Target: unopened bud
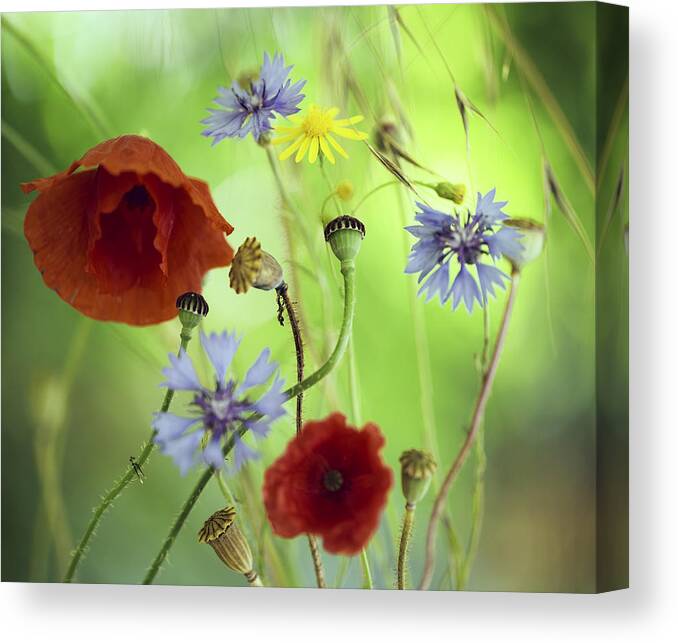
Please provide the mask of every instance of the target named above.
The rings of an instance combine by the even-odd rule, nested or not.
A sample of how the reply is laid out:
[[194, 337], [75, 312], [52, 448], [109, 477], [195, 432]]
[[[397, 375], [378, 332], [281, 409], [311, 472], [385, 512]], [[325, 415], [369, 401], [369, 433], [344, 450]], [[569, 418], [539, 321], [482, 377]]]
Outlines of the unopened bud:
[[516, 256], [509, 252], [504, 254], [512, 264], [516, 270], [520, 270], [524, 265], [537, 259], [542, 253], [545, 241], [546, 234], [544, 225], [531, 219], [525, 218], [512, 218], [504, 221], [503, 224], [518, 231], [521, 235], [519, 240], [523, 250]]
[[437, 467], [436, 462], [430, 454], [424, 451], [413, 449], [404, 452], [399, 459], [401, 466], [401, 479], [402, 491], [407, 503], [413, 506], [417, 504], [424, 496], [428, 490], [433, 475]]
[[466, 186], [463, 184], [453, 184], [444, 180], [432, 186], [439, 197], [452, 201], [456, 204], [461, 204], [464, 200], [466, 192]]

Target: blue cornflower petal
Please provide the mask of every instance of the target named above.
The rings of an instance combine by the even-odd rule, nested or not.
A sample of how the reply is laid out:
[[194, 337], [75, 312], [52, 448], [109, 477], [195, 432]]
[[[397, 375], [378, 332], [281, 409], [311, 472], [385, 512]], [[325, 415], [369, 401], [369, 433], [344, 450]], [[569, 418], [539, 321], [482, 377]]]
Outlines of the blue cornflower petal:
[[224, 461], [221, 445], [219, 439], [211, 438], [203, 450], [202, 457], [205, 463], [216, 469], [222, 468]]
[[159, 447], [162, 453], [171, 457], [175, 462], [179, 468], [182, 476], [186, 475], [188, 471], [196, 462], [198, 458], [198, 449], [205, 430], [200, 430], [188, 434], [176, 439], [161, 443]]
[[227, 137], [245, 137], [251, 132], [257, 141], [262, 135], [272, 129], [270, 122], [277, 115], [288, 116], [299, 111], [298, 105], [304, 97], [300, 92], [305, 84], [303, 80], [292, 83], [288, 76], [293, 66], [285, 66], [283, 55], [276, 54], [272, 60], [266, 52], [258, 76], [247, 89], [242, 87], [234, 81], [229, 89], [218, 88], [219, 95], [214, 99], [215, 103], [225, 109], [210, 109], [211, 115], [201, 122], [208, 126], [201, 132], [204, 136], [213, 138], [213, 145]]
[[520, 240], [523, 235], [513, 228], [502, 226], [496, 233], [483, 235], [483, 238], [493, 259], [498, 259], [505, 254], [511, 256], [520, 257], [523, 251], [523, 247]]
[[169, 355], [171, 366], [163, 369], [162, 372], [167, 380], [160, 385], [175, 390], [192, 390], [196, 391], [201, 389], [201, 385], [196, 373], [191, 359], [182, 348], [178, 356], [171, 353]]
[[282, 393], [282, 388], [284, 384], [284, 380], [278, 375], [270, 388], [254, 405], [255, 409], [263, 415], [267, 416], [267, 421], [272, 421], [280, 417], [286, 413], [282, 405], [288, 399]]
[[208, 335], [201, 331], [200, 337], [202, 346], [214, 368], [219, 382], [223, 383], [229, 367], [242, 339], [236, 337], [235, 332], [218, 334], [214, 333]]
[[416, 206], [422, 211], [415, 214], [415, 219], [424, 226], [430, 227], [434, 227], [439, 229], [449, 227], [452, 223], [452, 216], [437, 210], [419, 202], [416, 202]]
[[405, 273], [410, 274], [420, 272], [422, 273], [422, 277], [429, 273], [437, 264], [444, 248], [439, 242], [433, 239], [424, 239], [415, 243], [408, 258], [408, 263], [405, 268]]
[[234, 462], [235, 470], [239, 471], [246, 462], [251, 460], [255, 460], [259, 458], [260, 454], [245, 443], [239, 435], [235, 434], [234, 439], [235, 443], [234, 448]]
[[441, 303], [445, 303], [449, 296], [448, 292], [449, 288], [449, 262], [444, 262], [439, 269], [432, 273], [428, 279], [419, 290], [418, 295], [426, 292], [426, 302], [430, 301], [438, 293]]
[[255, 437], [263, 439], [267, 437], [271, 429], [270, 424], [268, 420], [261, 420], [254, 423], [249, 426], [250, 432], [255, 435]]
[[483, 301], [486, 304], [488, 299], [487, 295], [495, 296], [494, 287], [495, 284], [502, 289], [505, 289], [504, 279], [509, 279], [508, 275], [507, 275], [497, 268], [493, 266], [478, 262], [476, 265]]
[[499, 202], [495, 202], [494, 198], [496, 194], [496, 187], [483, 196], [479, 191], [477, 198], [477, 202], [475, 215], [480, 223], [488, 227], [490, 227], [507, 218], [506, 213], [502, 212], [502, 208], [508, 204], [508, 201]]
[[264, 384], [268, 380], [278, 367], [278, 362], [268, 362], [271, 352], [269, 348], [265, 348], [260, 354], [255, 363], [249, 369], [241, 385], [239, 390], [243, 390]]
[[181, 436], [189, 427], [198, 422], [200, 418], [183, 417], [167, 412], [156, 412], [153, 417], [152, 426], [156, 433], [154, 437], [154, 441], [159, 444], [163, 442], [174, 440]]
[[476, 282], [463, 263], [461, 263], [459, 271], [451, 287], [450, 292], [453, 296], [453, 309], [456, 309], [462, 298], [467, 309], [471, 313], [475, 299], [482, 307], [482, 301], [480, 292]]

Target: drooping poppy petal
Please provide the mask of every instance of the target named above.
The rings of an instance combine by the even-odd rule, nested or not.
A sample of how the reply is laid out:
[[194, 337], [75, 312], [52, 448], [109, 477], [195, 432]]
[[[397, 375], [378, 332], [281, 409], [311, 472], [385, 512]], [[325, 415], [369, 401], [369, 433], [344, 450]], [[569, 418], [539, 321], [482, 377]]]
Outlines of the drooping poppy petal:
[[234, 253], [224, 237], [234, 230], [218, 211], [204, 182], [186, 176], [165, 150], [149, 139], [129, 134], [104, 142], [94, 147], [65, 171], [48, 178], [31, 181], [20, 186], [27, 193], [36, 190], [40, 193], [29, 207], [24, 224], [25, 234], [45, 283], [65, 301], [84, 314], [96, 319], [146, 325], [164, 321], [176, 315], [175, 298], [185, 291], [200, 292], [203, 276], [211, 268], [228, 265]]

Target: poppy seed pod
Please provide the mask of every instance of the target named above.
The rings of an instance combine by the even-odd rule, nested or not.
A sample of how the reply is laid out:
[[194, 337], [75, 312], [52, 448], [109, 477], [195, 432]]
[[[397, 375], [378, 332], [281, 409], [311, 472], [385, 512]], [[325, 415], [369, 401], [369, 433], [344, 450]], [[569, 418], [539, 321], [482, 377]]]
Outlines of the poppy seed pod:
[[199, 325], [202, 318], [207, 316], [209, 309], [207, 302], [201, 294], [193, 292], [186, 292], [178, 297], [176, 301], [176, 306], [179, 311], [179, 319], [182, 325], [182, 335], [190, 338], [194, 329]]
[[342, 262], [352, 262], [359, 252], [361, 243], [365, 236], [365, 225], [358, 219], [349, 215], [343, 215], [334, 219], [327, 224], [324, 229], [325, 240], [329, 243], [335, 256]]
[[236, 511], [234, 507], [227, 507], [214, 513], [204, 524], [198, 533], [198, 542], [210, 545], [225, 565], [230, 569], [245, 576], [250, 584], [257, 584], [258, 575], [253, 568], [253, 559], [250, 547], [235, 521]]
[[504, 225], [518, 231], [521, 236], [519, 240], [523, 250], [519, 253], [505, 252], [503, 253], [516, 270], [521, 270], [523, 266], [539, 257], [543, 250], [546, 234], [544, 225], [531, 219], [525, 218], [512, 218], [504, 221]]
[[437, 467], [437, 463], [429, 453], [419, 450], [413, 449], [404, 452], [399, 459], [401, 466], [401, 482], [403, 494], [408, 505], [414, 506], [422, 499], [428, 490], [433, 475]]
[[238, 294], [246, 293], [252, 287], [266, 291], [278, 288], [283, 283], [283, 271], [278, 261], [271, 255], [263, 250], [259, 241], [253, 237], [248, 237], [238, 249], [233, 259], [229, 275], [230, 285]]

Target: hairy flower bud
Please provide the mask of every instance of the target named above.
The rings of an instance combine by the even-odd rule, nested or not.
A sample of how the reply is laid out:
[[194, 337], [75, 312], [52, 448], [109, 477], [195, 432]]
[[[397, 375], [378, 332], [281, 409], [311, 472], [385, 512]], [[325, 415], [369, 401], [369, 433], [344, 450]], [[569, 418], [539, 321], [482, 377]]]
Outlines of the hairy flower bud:
[[504, 225], [512, 228], [518, 231], [521, 235], [519, 240], [523, 250], [519, 253], [504, 252], [504, 256], [508, 259], [516, 270], [520, 270], [523, 266], [539, 257], [543, 250], [546, 235], [544, 225], [531, 219], [525, 218], [512, 218], [504, 221]]
[[227, 507], [214, 513], [204, 524], [198, 533], [198, 542], [210, 545], [225, 565], [230, 569], [245, 576], [250, 584], [257, 584], [257, 574], [253, 568], [253, 559], [250, 547], [235, 521], [236, 512], [234, 507]]
[[283, 273], [282, 268], [276, 259], [261, 248], [261, 244], [255, 237], [248, 237], [238, 249], [232, 261], [231, 269], [229, 274], [230, 286], [239, 294], [246, 293], [251, 286], [264, 291], [276, 289], [283, 283]]
[[401, 479], [402, 491], [408, 505], [416, 505], [425, 495], [430, 485], [431, 479], [437, 467], [436, 463], [432, 456], [428, 453], [420, 450], [413, 449], [404, 452], [399, 459], [401, 466]]
[[325, 226], [324, 233], [325, 239], [330, 245], [335, 255], [342, 263], [353, 261], [359, 252], [361, 243], [365, 235], [365, 225], [358, 219], [349, 215], [342, 215], [332, 220]]
[[464, 184], [453, 184], [444, 180], [432, 186], [439, 197], [452, 201], [456, 204], [461, 204], [465, 198], [466, 188]]

